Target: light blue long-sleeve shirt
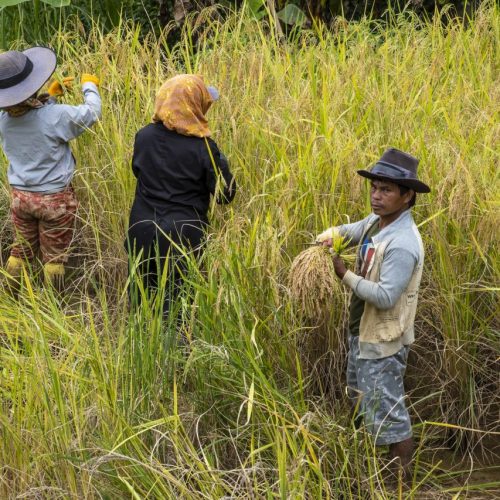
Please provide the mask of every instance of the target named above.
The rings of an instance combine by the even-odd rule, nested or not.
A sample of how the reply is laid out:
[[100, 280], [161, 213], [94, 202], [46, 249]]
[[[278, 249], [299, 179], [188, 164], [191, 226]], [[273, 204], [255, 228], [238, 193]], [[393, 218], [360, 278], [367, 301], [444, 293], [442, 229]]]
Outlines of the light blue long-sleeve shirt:
[[[410, 210], [407, 210], [401, 214], [397, 220], [387, 226], [372, 238], [373, 242], [378, 242], [389, 239], [390, 243], [385, 253], [381, 271], [380, 281], [375, 283], [358, 276], [349, 275], [346, 284], [351, 287], [354, 293], [363, 300], [371, 303], [379, 309], [389, 309], [393, 307], [410, 280], [415, 266], [423, 257], [421, 250], [421, 239], [413, 229], [414, 225]], [[350, 240], [350, 246], [359, 244], [366, 230], [378, 220], [378, 216], [372, 214], [364, 219], [355, 223], [338, 226], [339, 233]]]
[[101, 117], [101, 99], [96, 85], [87, 81], [82, 86], [84, 97], [84, 104], [76, 106], [61, 104], [50, 101], [41, 108], [34, 109], [19, 117], [12, 117], [6, 112], [0, 111], [0, 137], [4, 151], [9, 163], [7, 176], [10, 185], [14, 188], [27, 191], [53, 193], [64, 189], [72, 180], [75, 168], [75, 161], [68, 142], [81, 134]]

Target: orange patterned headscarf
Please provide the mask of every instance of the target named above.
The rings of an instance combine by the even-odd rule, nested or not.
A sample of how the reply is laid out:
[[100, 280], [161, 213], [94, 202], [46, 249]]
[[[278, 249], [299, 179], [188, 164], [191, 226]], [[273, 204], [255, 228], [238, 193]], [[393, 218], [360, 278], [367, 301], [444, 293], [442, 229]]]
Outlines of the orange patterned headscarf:
[[158, 91], [155, 102], [153, 121], [163, 123], [165, 127], [183, 135], [201, 137], [207, 137], [211, 134], [205, 114], [214, 102], [201, 76], [190, 74], [181, 74], [167, 80]]

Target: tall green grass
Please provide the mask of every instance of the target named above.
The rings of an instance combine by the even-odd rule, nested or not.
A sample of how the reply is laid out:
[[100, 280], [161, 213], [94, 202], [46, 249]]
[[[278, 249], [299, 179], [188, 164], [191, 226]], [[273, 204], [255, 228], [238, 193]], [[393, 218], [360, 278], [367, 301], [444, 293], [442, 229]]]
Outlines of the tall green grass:
[[83, 31], [94, 25], [104, 30], [109, 31], [122, 24], [123, 19], [132, 19], [141, 25], [141, 29], [145, 32], [152, 31], [159, 31], [160, 27], [158, 19], [160, 4], [157, 0], [142, 0], [138, 2], [130, 0], [4, 0], [0, 2], [0, 49], [5, 50], [11, 45], [23, 40], [30, 44], [43, 44], [63, 30]]
[[[439, 496], [498, 491], [498, 460], [482, 472], [493, 479], [476, 482], [468, 474], [496, 452], [490, 446], [498, 435], [498, 136], [500, 10], [491, 4], [467, 27], [458, 22], [426, 24], [416, 19], [395, 18], [393, 26], [371, 23], [337, 24], [331, 32], [319, 27], [287, 43], [278, 42], [263, 25], [239, 16], [220, 24], [205, 15], [186, 25], [181, 44], [167, 47], [163, 38], [139, 41], [139, 30], [124, 25], [111, 34], [62, 32], [52, 41], [59, 55], [58, 75], [94, 71], [102, 77], [103, 120], [72, 145], [79, 164], [74, 183], [81, 203], [71, 284], [64, 300], [42, 287], [35, 267], [17, 302], [1, 291], [0, 310], [1, 349], [0, 496], [4, 497], [213, 498], [302, 498], [419, 497], [422, 491]], [[362, 217], [370, 210], [365, 182], [354, 171], [372, 163], [390, 144], [411, 152], [421, 159], [420, 174], [434, 189], [430, 195], [419, 197], [414, 212], [426, 245], [426, 264], [408, 385], [415, 431], [419, 444], [412, 487], [405, 494], [384, 484], [384, 464], [367, 435], [353, 428], [343, 390], [344, 347], [332, 353], [323, 345], [326, 379], [318, 383], [301, 360], [301, 346], [310, 333], [289, 301], [285, 280], [292, 259], [317, 232], [331, 225]], [[198, 72], [220, 88], [222, 97], [209, 113], [215, 139], [229, 158], [240, 189], [233, 205], [211, 207], [212, 224], [202, 267], [191, 265], [185, 292], [176, 305], [183, 318], [182, 326], [161, 320], [159, 301], [146, 301], [132, 314], [126, 297], [127, 264], [123, 243], [134, 187], [130, 164], [134, 132], [150, 121], [155, 91], [166, 78], [180, 71]], [[343, 335], [347, 297], [340, 297], [333, 313], [338, 335]], [[454, 468], [438, 462], [440, 447], [455, 444]], [[7, 228], [7, 187], [3, 172], [2, 223]], [[3, 232], [2, 243], [5, 254], [11, 233]], [[78, 92], [63, 99], [67, 102], [80, 102]]]

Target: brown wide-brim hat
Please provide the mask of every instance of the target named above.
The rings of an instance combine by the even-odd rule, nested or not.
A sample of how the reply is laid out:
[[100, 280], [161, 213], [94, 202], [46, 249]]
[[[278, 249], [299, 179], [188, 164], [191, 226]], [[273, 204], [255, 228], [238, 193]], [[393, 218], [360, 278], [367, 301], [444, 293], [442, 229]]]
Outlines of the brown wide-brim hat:
[[395, 148], [389, 148], [384, 153], [378, 162], [369, 170], [358, 170], [357, 173], [366, 178], [374, 180], [385, 180], [408, 188], [420, 193], [428, 193], [431, 191], [430, 187], [417, 178], [417, 169], [419, 160], [411, 155]]
[[57, 65], [57, 58], [55, 52], [49, 48], [36, 46], [28, 49], [22, 52], [16, 51], [10, 51], [0, 54], [0, 108], [6, 108], [21, 103], [36, 93], [52, 75]]

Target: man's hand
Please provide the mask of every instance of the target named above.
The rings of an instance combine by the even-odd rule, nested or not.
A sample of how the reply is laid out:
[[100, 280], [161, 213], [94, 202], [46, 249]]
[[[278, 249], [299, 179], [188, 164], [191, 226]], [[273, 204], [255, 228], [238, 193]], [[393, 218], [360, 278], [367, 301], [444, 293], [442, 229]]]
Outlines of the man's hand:
[[342, 259], [339, 255], [335, 253], [332, 257], [335, 272], [337, 276], [342, 280], [347, 271], [347, 269]]
[[331, 227], [323, 232], [316, 236], [315, 242], [320, 245], [325, 246], [332, 247], [333, 242], [333, 238], [339, 234], [338, 229], [335, 227]]

